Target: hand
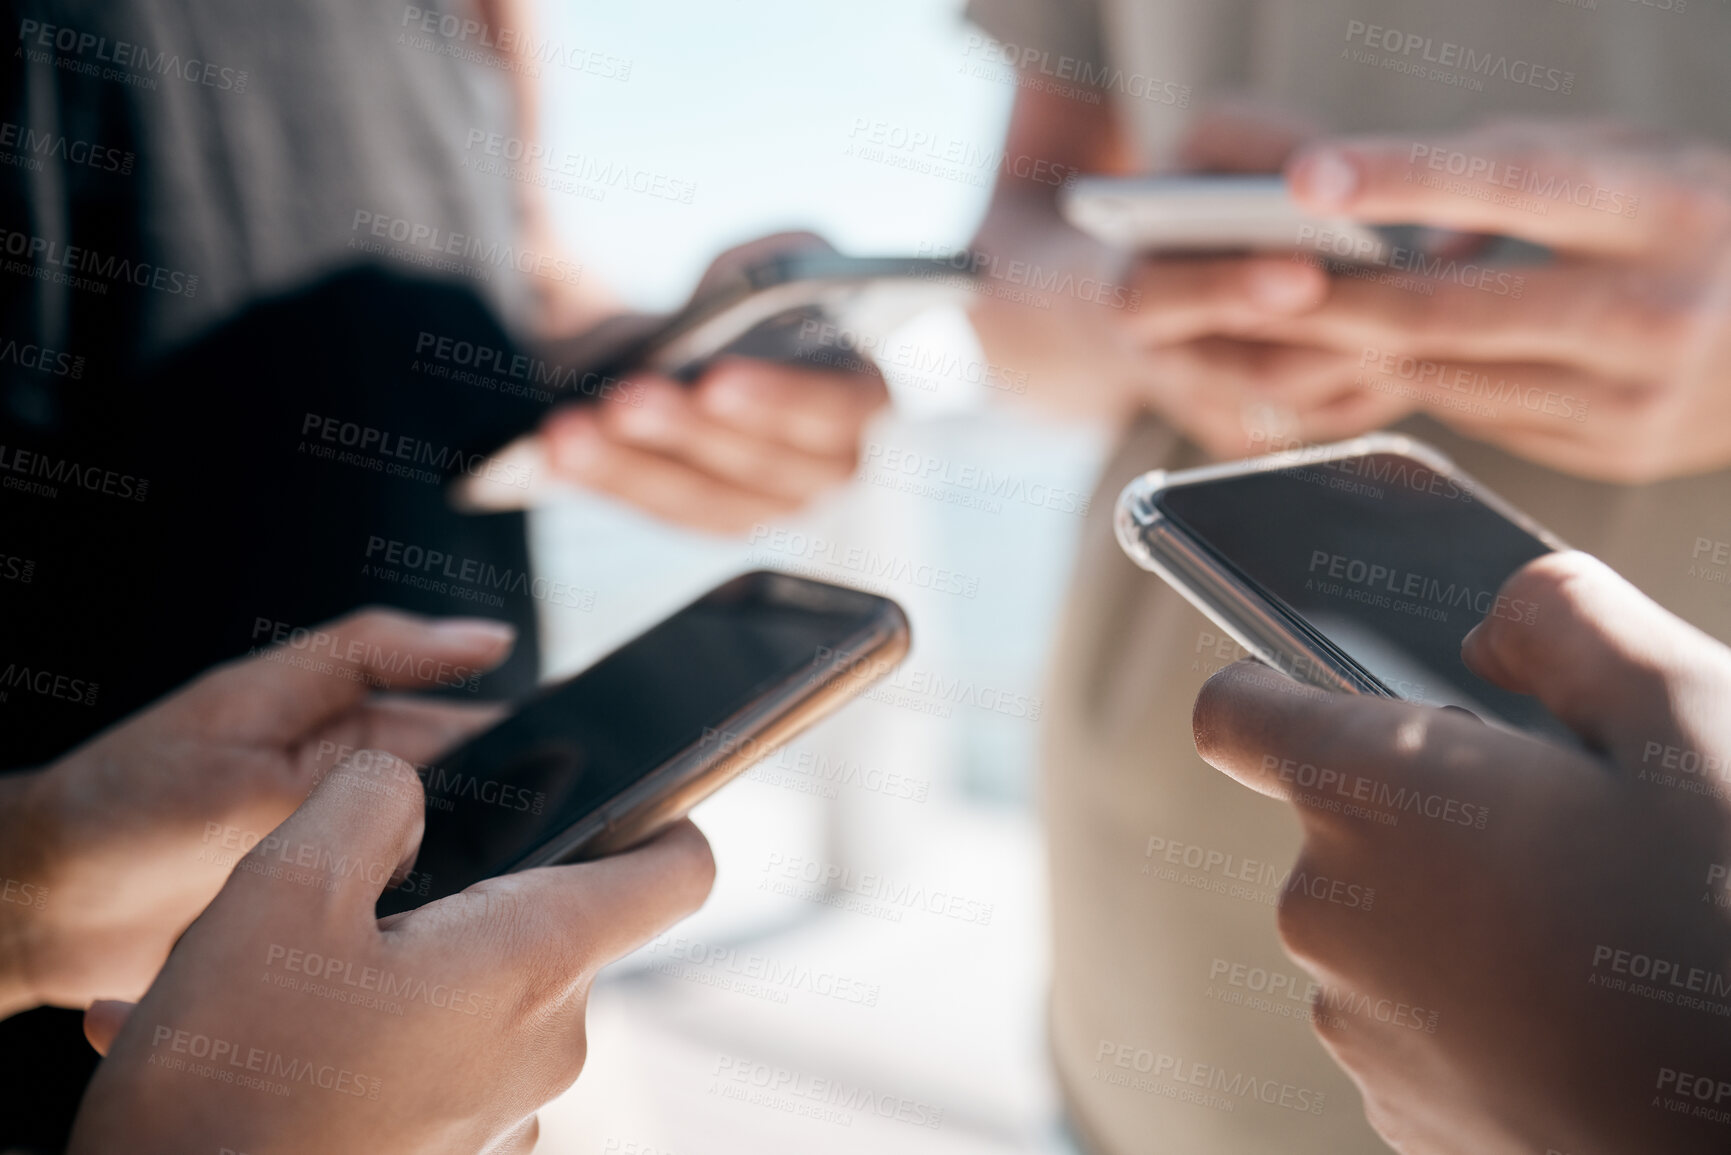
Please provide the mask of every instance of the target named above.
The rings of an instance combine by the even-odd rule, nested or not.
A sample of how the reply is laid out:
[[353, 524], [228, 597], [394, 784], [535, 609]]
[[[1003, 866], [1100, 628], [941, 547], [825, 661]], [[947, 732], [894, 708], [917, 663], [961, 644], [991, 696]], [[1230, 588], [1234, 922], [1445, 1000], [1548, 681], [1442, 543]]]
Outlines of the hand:
[[[1335, 440], [1385, 426], [1415, 408], [1410, 398], [1360, 387], [1361, 368], [1357, 354], [1320, 345], [1304, 336], [1301, 319], [1322, 307], [1336, 289], [1324, 269], [1284, 256], [1206, 257], [1153, 255], [1134, 260], [1129, 282], [1142, 295], [1137, 309], [1118, 317], [1114, 339], [1131, 365], [1132, 389], [1143, 403], [1216, 457], [1238, 457], [1286, 443]], [[1199, 119], [1181, 146], [1179, 162], [1190, 171], [1254, 173], [1277, 171], [1292, 151], [1316, 132], [1312, 125], [1272, 110], [1241, 103], [1222, 105]]]
[[[596, 404], [557, 409], [542, 426], [553, 475], [620, 499], [664, 520], [712, 532], [738, 534], [763, 521], [794, 512], [821, 494], [850, 481], [857, 470], [860, 438], [868, 421], [889, 402], [886, 388], [878, 373], [816, 369], [737, 357], [722, 357], [689, 387], [663, 376], [640, 375]], [[699, 293], [738, 266], [788, 248], [823, 243], [806, 234], [772, 236], [731, 250], [714, 261], [697, 289]]]
[[[1544, 465], [1590, 478], [1637, 483], [1722, 468], [1731, 456], [1731, 156], [1719, 149], [1607, 124], [1536, 120], [1505, 122], [1450, 136], [1345, 138], [1312, 144], [1287, 165], [1289, 183], [1301, 203], [1317, 213], [1379, 223], [1414, 223], [1462, 233], [1501, 234], [1548, 246], [1558, 255], [1549, 265], [1483, 271], [1468, 249], [1448, 261], [1427, 262], [1426, 294], [1343, 277], [1335, 280], [1325, 304], [1269, 327], [1270, 337], [1316, 347], [1356, 362], [1367, 387], [1410, 398], [1454, 428]], [[1412, 256], [1389, 252], [1387, 263], [1412, 271]]]
[[81, 1008], [96, 998], [136, 998], [149, 986], [177, 938], [216, 894], [240, 854], [292, 812], [341, 748], [379, 746], [421, 762], [493, 717], [491, 707], [377, 696], [374, 688], [403, 690], [458, 683], [503, 661], [512, 643], [512, 629], [503, 623], [465, 619], [432, 621], [375, 609], [345, 617], [262, 655], [219, 667], [40, 771], [3, 779], [9, 794], [0, 801], [0, 877], [32, 902], [0, 901], [0, 978], [8, 1012], [43, 1003]]
[[[70, 1149], [74, 1154], [124, 1150], [149, 1155], [224, 1148], [253, 1153], [528, 1152], [536, 1140], [535, 1110], [573, 1083], [585, 1060], [584, 1010], [594, 973], [701, 905], [713, 879], [713, 861], [702, 835], [686, 821], [630, 853], [580, 865], [538, 869], [499, 877], [385, 921], [373, 916], [387, 873], [399, 874], [414, 857], [423, 820], [423, 790], [411, 766], [365, 750], [344, 760], [228, 881], [176, 947], [162, 973], [137, 1008], [101, 1002], [87, 1014], [86, 1033], [106, 1056], [85, 1096]], [[338, 867], [294, 872], [275, 868], [283, 847], [312, 849], [304, 858]]]
[[1503, 592], [1539, 605], [1535, 625], [1491, 617], [1469, 635], [1462, 656], [1475, 673], [1513, 692], [1534, 694], [1594, 751], [1573, 750], [1486, 726], [1469, 715], [1380, 699], [1313, 692], [1249, 662], [1228, 668], [1205, 685], [1194, 710], [1198, 752], [1250, 788], [1294, 803], [1306, 837], [1278, 913], [1286, 949], [1319, 981], [1317, 1033], [1363, 1089], [1369, 1120], [1401, 1152], [1686, 1152], [1724, 1149], [1726, 1124], [1690, 1112], [1731, 1108], [1731, 1031], [1722, 1015], [1731, 999], [1731, 892], [1725, 885], [1730, 854], [1731, 652], [1655, 605], [1591, 557], [1569, 552], [1538, 559], [1511, 578]]

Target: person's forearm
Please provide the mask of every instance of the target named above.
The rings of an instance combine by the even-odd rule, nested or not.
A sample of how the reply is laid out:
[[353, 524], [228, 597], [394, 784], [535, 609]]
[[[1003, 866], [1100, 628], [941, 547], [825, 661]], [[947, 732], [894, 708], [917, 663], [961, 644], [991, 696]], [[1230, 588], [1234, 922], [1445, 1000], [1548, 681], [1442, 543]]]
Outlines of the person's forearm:
[[[1026, 400], [1067, 415], [1124, 419], [1136, 409], [1127, 383], [1133, 367], [1119, 358], [1106, 311], [1135, 309], [1135, 301], [1123, 282], [1121, 257], [1067, 225], [1049, 203], [1001, 189], [973, 244], [985, 283], [968, 311], [989, 363], [1003, 368], [1005, 377], [1026, 382]], [[1053, 283], [1060, 291], [1023, 294], [1009, 291], [1019, 286]]]
[[[970, 312], [988, 361], [1027, 385], [1026, 397], [1040, 405], [1073, 415], [1123, 417], [1132, 412], [1129, 365], [1118, 356], [1113, 320], [1136, 303], [1123, 283], [1122, 256], [1068, 225], [1057, 211], [1058, 185], [1017, 178], [1005, 167], [973, 245], [985, 280]], [[1005, 143], [1005, 156], [1032, 158], [1051, 171], [1071, 175], [1121, 172], [1134, 167], [1109, 102], [1092, 104], [1027, 88], [1019, 93]]]

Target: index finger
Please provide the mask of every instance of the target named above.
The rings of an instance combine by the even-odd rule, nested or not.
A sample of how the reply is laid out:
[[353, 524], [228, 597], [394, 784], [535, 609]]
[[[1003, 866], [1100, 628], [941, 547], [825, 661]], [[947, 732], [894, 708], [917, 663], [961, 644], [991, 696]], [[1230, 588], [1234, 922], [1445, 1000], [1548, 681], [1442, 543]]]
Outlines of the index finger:
[[869, 416], [888, 403], [887, 389], [876, 375], [844, 373], [728, 356], [706, 371], [695, 386], [696, 406], [710, 418], [755, 437], [784, 444], [814, 455], [850, 454], [856, 450], [861, 427]]
[[[1323, 215], [1345, 214], [1363, 222], [1424, 225], [1516, 237], [1577, 254], [1628, 257], [1651, 251], [1676, 237], [1676, 220], [1699, 193], [1628, 153], [1560, 132], [1526, 135], [1505, 128], [1427, 139], [1375, 136], [1331, 140], [1304, 149], [1285, 169], [1293, 195], [1305, 208]], [[1559, 145], [1572, 136], [1577, 138], [1566, 152]]]
[[516, 630], [507, 622], [471, 618], [427, 619], [392, 610], [367, 609], [312, 628], [284, 630], [267, 621], [270, 648], [206, 673], [171, 699], [169, 709], [188, 712], [206, 730], [215, 727], [224, 736], [244, 742], [289, 743], [347, 712], [378, 689], [400, 690], [462, 686], [498, 664], [509, 652]]

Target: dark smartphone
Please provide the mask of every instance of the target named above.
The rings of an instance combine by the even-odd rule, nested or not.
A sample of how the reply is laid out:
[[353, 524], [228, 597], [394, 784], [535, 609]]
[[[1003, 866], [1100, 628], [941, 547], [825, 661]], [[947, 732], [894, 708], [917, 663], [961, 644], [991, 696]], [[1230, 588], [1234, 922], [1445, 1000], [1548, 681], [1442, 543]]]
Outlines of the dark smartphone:
[[1557, 538], [1461, 472], [1443, 454], [1409, 437], [1379, 434], [1347, 442], [1171, 474], [1149, 473], [1126, 487], [1117, 510], [1118, 539], [1135, 561], [1162, 576], [1255, 656], [1302, 681], [1334, 689], [1461, 707], [1488, 721], [1573, 743], [1573, 735], [1533, 698], [1507, 692], [1475, 676], [1460, 659], [1465, 633], [1490, 615], [1531, 623], [1537, 607], [1501, 595], [1500, 587], [1521, 565], [1564, 546]]
[[410, 880], [386, 890], [377, 907], [380, 917], [422, 905], [497, 874], [602, 856], [638, 844], [675, 821], [748, 766], [869, 687], [901, 659], [911, 642], [906, 616], [894, 602], [865, 592], [761, 570], [729, 580], [575, 676], [540, 692], [509, 718], [420, 770], [426, 793], [426, 826]]

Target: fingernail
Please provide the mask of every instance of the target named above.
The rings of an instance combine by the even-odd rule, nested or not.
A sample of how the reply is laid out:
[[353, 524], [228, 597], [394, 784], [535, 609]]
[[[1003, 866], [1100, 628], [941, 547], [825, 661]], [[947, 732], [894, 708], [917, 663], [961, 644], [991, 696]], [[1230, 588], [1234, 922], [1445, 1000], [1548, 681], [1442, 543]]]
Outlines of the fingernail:
[[1251, 293], [1256, 304], [1271, 311], [1286, 312], [1299, 310], [1315, 304], [1323, 278], [1318, 271], [1308, 266], [1291, 263], [1266, 265], [1254, 270], [1251, 281]]
[[1331, 149], [1312, 154], [1301, 163], [1294, 175], [1294, 186], [1299, 195], [1318, 207], [1333, 209], [1343, 209], [1349, 206], [1359, 190], [1360, 176], [1356, 163], [1346, 154]]
[[434, 623], [433, 632], [440, 641], [466, 647], [494, 647], [513, 642], [516, 636], [516, 628], [511, 624], [500, 620], [473, 618], [454, 618], [440, 620]]

